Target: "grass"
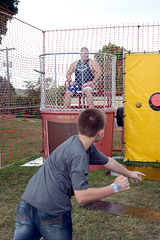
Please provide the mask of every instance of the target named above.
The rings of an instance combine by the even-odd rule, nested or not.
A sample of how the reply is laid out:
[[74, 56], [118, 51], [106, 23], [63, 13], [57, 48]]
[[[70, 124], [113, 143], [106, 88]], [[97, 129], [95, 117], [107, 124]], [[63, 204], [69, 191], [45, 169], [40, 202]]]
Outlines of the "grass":
[[[92, 211], [81, 208], [74, 197], [72, 200], [73, 210], [72, 214], [73, 220], [73, 227], [74, 231], [73, 236], [73, 240], [145, 240], [160, 240], [160, 223], [151, 223], [135, 218], [130, 218], [105, 214], [99, 211]], [[14, 227], [14, 220], [17, 206], [25, 189], [28, 182], [33, 175], [37, 171], [38, 167], [21, 167], [21, 165], [36, 158], [34, 157], [14, 164], [14, 165], [4, 168], [0, 170], [0, 197], [1, 201], [0, 218], [0, 240], [9, 240], [13, 239]], [[103, 200], [109, 201], [147, 208], [158, 211], [160, 208], [160, 183], [156, 181], [150, 181], [144, 180], [138, 184], [131, 184], [131, 187], [130, 191], [108, 197]], [[106, 170], [100, 171], [90, 172], [89, 176], [90, 180], [90, 187], [99, 187], [111, 184], [114, 181], [115, 177], [106, 175]], [[37, 155], [36, 157], [40, 157], [42, 155]]]
[[41, 119], [25, 118], [6, 116], [1, 116], [0, 119], [0, 143], [1, 161], [2, 167], [13, 163], [23, 158], [25, 158], [34, 155], [38, 153], [42, 150], [42, 121]]
[[146, 162], [132, 161], [123, 161], [123, 158], [118, 159], [117, 160], [120, 164], [124, 164], [126, 166], [142, 167], [149, 167], [156, 168], [160, 168], [160, 162]]

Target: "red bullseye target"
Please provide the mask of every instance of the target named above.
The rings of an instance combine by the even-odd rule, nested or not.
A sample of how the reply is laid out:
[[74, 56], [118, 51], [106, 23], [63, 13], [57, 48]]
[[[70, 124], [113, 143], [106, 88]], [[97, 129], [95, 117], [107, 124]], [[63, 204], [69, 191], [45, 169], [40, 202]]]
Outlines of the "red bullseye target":
[[155, 93], [152, 95], [151, 96], [149, 100], [149, 104], [152, 109], [156, 111], [160, 111], [160, 93]]
[[152, 96], [151, 101], [154, 106], [160, 106], [160, 94], [156, 94]]

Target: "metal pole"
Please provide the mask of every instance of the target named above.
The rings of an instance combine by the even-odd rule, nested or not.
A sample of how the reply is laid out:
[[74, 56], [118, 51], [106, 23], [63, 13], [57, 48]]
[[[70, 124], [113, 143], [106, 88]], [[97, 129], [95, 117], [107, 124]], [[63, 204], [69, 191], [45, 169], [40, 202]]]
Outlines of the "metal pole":
[[[42, 148], [45, 152], [45, 145], [44, 130], [44, 118], [42, 113]], [[45, 36], [45, 31], [42, 32], [43, 36], [43, 54], [45, 54], [45, 38], [46, 34]], [[44, 89], [44, 85], [43, 88], [43, 97], [44, 95], [43, 100], [43, 108], [45, 108], [45, 102]], [[45, 59], [44, 61], [45, 57], [44, 55], [43, 58], [43, 70], [45, 73]], [[43, 157], [43, 162], [45, 162], [45, 157]], [[43, 76], [43, 82], [44, 84], [44, 80], [45, 76]], [[41, 95], [42, 97], [42, 93], [41, 91]], [[41, 85], [42, 87], [42, 82]]]
[[111, 57], [111, 61], [112, 73], [112, 98], [111, 96], [112, 103], [112, 107], [115, 108], [115, 101], [116, 87], [115, 79], [116, 77], [116, 57]]
[[42, 56], [40, 59], [40, 74], [41, 72], [40, 76], [41, 90], [41, 106], [40, 110], [45, 110], [45, 93], [44, 86], [45, 88], [44, 84], [45, 80], [44, 82], [45, 78], [45, 77], [44, 73], [45, 75], [44, 68], [44, 58], [46, 57]]
[[138, 34], [137, 45], [137, 50], [139, 53], [139, 33], [140, 25], [137, 26], [138, 31], [137, 36]]
[[81, 98], [82, 103], [82, 107], [84, 110], [84, 105], [85, 97], [83, 89], [84, 82], [83, 69], [83, 53], [82, 53], [81, 57], [81, 61], [82, 75], [82, 100]]
[[8, 48], [6, 48], [6, 60], [7, 74], [7, 85], [8, 99], [8, 107], [10, 107], [11, 101], [10, 85], [10, 80], [9, 71], [9, 67], [8, 52]]
[[55, 102], [56, 110], [58, 106], [57, 101], [57, 78], [56, 65], [56, 53], [55, 56]]
[[104, 55], [103, 70], [104, 73], [102, 74], [104, 75], [103, 78], [103, 86], [102, 84], [103, 88], [103, 92], [104, 96], [103, 95], [104, 99], [104, 109], [105, 111], [106, 107], [107, 102], [105, 101], [107, 101], [105, 89], [106, 90], [105, 84], [106, 86], [107, 83], [107, 78], [106, 67], [105, 66], [107, 65], [106, 60], [106, 56]]
[[[125, 70], [125, 53], [123, 49], [123, 102], [124, 106], [123, 104], [124, 110], [124, 118], [125, 116], [125, 73], [126, 75]], [[123, 130], [123, 144], [122, 148], [123, 156], [123, 161], [125, 161], [125, 149], [126, 151], [125, 147], [125, 143], [126, 145], [125, 140], [125, 121], [124, 120], [126, 119], [123, 118], [124, 123]]]

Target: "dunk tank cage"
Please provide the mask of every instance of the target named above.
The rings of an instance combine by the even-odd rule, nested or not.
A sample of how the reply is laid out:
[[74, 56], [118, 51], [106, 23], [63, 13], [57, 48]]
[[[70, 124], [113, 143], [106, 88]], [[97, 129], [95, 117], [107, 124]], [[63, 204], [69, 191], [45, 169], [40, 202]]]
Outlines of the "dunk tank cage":
[[[40, 65], [41, 87], [41, 109], [43, 118], [44, 130], [45, 154], [46, 159], [52, 151], [68, 138], [72, 135], [77, 134], [77, 122], [80, 111], [89, 107], [87, 105], [86, 97], [82, 91], [78, 91], [77, 94], [72, 97], [70, 106], [66, 109], [63, 108], [65, 92], [68, 87], [66, 84], [66, 73], [72, 63], [80, 59], [80, 52], [69, 52], [65, 53], [49, 53], [40, 55]], [[102, 109], [106, 115], [106, 124], [104, 136], [102, 140], [96, 144], [97, 148], [106, 155], [112, 156], [113, 133], [115, 112], [115, 88], [116, 66], [116, 56], [111, 54], [97, 53], [89, 53], [89, 59], [95, 60], [101, 70], [101, 76], [96, 83], [93, 91], [94, 105], [95, 108]], [[100, 166], [91, 166], [89, 170], [104, 169]], [[85, 70], [82, 63], [81, 69], [82, 71], [82, 84], [84, 81], [83, 74]], [[74, 81], [74, 73], [72, 77]], [[96, 68], [95, 73], [96, 75]]]

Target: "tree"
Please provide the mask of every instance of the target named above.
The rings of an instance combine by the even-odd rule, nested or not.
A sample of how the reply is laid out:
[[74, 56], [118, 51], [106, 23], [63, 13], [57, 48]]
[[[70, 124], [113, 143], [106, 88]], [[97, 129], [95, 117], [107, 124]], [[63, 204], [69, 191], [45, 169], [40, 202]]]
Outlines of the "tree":
[[0, 76], [0, 106], [2, 107], [9, 106], [9, 108], [11, 104], [11, 100], [12, 96], [16, 94], [15, 91], [14, 87], [12, 85], [7, 79]]
[[[116, 64], [116, 91], [121, 92], [122, 94], [123, 90], [123, 51], [126, 50], [122, 47], [118, 46], [114, 44], [111, 44], [109, 41], [108, 45], [105, 45], [101, 48], [103, 49], [98, 51], [101, 53], [104, 53], [111, 54], [115, 55], [117, 57]], [[95, 57], [98, 62], [102, 65], [103, 61], [103, 60], [99, 58], [98, 60], [97, 57]]]
[[18, 12], [18, 5], [20, 1], [18, 0], [1, 0], [1, 5], [0, 6], [6, 9], [7, 10], [8, 10], [14, 14], [17, 14]]
[[47, 78], [45, 78], [44, 87], [45, 87], [44, 91], [45, 89], [45, 93], [46, 99], [45, 100], [46, 104], [50, 105], [54, 104], [52, 105], [63, 105], [63, 101], [64, 97], [63, 95], [64, 91], [64, 86], [60, 85], [56, 86], [55, 84], [55, 80], [49, 77]]
[[26, 93], [26, 97], [27, 105], [33, 106], [40, 105], [40, 96], [41, 92], [40, 85], [40, 79], [35, 82], [32, 81], [26, 82], [26, 86], [27, 88]]
[[[0, 11], [5, 13], [1, 13], [0, 22], [0, 43], [1, 45], [2, 35], [5, 35], [7, 31], [7, 24], [8, 20], [11, 20], [13, 16], [14, 15], [18, 13], [18, 8], [19, 0], [1, 0], [0, 7]], [[6, 12], [8, 14], [5, 14]]]

